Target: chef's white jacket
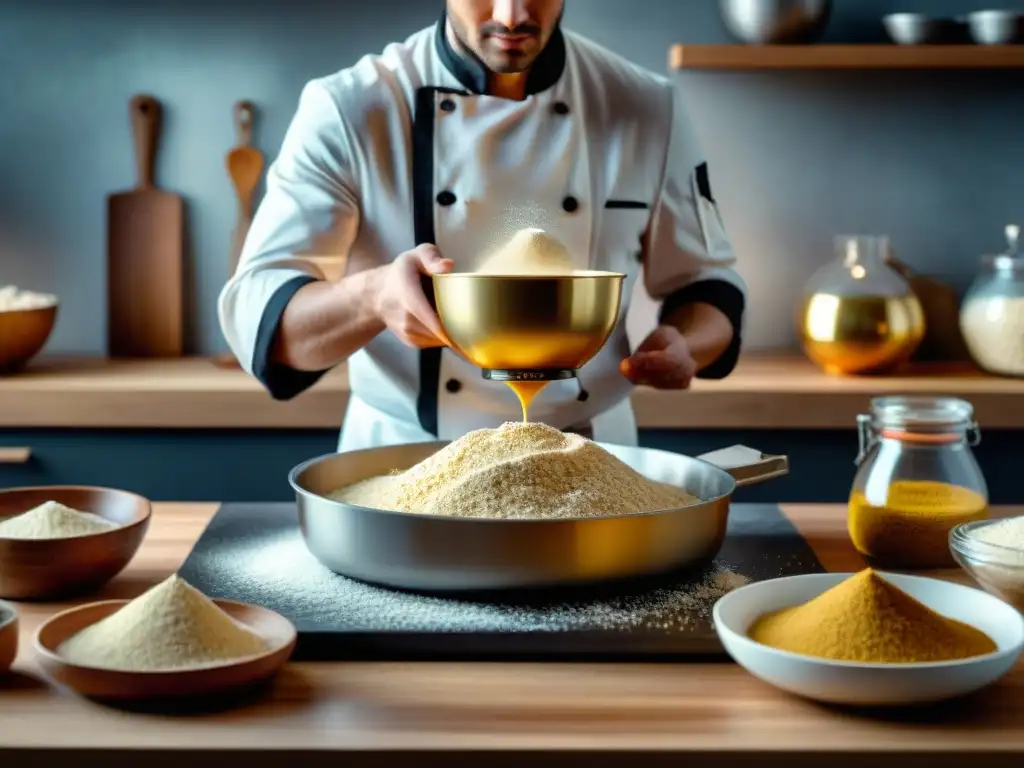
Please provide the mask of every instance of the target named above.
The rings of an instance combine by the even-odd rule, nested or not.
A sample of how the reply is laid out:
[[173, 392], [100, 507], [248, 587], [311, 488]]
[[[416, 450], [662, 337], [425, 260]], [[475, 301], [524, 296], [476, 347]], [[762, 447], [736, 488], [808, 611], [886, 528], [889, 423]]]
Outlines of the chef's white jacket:
[[[337, 73], [307, 83], [277, 159], [268, 171], [265, 197], [256, 214], [237, 270], [219, 296], [219, 321], [233, 353], [276, 399], [291, 399], [313, 384], [323, 372], [300, 372], [270, 361], [272, 342], [286, 305], [301, 286], [327, 277], [314, 257], [345, 256], [348, 272], [383, 265], [418, 244], [433, 242], [460, 272], [473, 270], [485, 253], [521, 227], [540, 227], [559, 239], [578, 259], [577, 267], [625, 273], [620, 321], [602, 351], [579, 371], [578, 379], [550, 382], [531, 407], [531, 417], [562, 429], [581, 430], [604, 442], [636, 444], [636, 426], [629, 400], [631, 385], [620, 373], [619, 362], [630, 353], [624, 322], [635, 282], [642, 275], [650, 296], [663, 301], [662, 314], [688, 302], [703, 301], [720, 308], [734, 325], [733, 345], [700, 376], [719, 379], [731, 372], [739, 353], [745, 290], [717, 211], [705, 162], [671, 83], [572, 33], [557, 31], [530, 71], [524, 102], [486, 95], [487, 73], [481, 63], [456, 51], [449, 43], [442, 21]], [[385, 331], [348, 360], [351, 395], [339, 445], [341, 450], [460, 437], [468, 431], [520, 418], [519, 402], [505, 384], [483, 379], [481, 371], [448, 349], [413, 350]]]

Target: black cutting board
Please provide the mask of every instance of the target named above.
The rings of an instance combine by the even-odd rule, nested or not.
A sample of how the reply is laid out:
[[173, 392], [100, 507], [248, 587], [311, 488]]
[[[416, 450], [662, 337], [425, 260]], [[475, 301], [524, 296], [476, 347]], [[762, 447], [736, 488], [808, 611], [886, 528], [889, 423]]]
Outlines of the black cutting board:
[[300, 634], [295, 658], [314, 659], [374, 658], [395, 659], [439, 658], [641, 660], [669, 657], [717, 655], [723, 653], [709, 619], [713, 598], [693, 601], [692, 586], [723, 567], [754, 581], [783, 576], [824, 571], [811, 549], [776, 505], [732, 505], [727, 538], [715, 563], [700, 573], [686, 572], [596, 587], [480, 595], [456, 599], [397, 591], [367, 584], [332, 573], [311, 555], [301, 539], [294, 504], [245, 504], [224, 504], [211, 521], [178, 574], [209, 596], [258, 604], [281, 613], [295, 624]]

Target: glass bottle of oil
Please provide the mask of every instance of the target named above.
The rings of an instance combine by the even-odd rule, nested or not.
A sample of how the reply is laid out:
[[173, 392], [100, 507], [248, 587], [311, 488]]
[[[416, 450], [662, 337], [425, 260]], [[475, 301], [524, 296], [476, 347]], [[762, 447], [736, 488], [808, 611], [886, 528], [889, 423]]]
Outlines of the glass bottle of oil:
[[884, 372], [909, 359], [925, 336], [925, 318], [922, 306], [907, 280], [887, 262], [889, 255], [889, 240], [883, 236], [840, 236], [835, 239], [836, 259], [815, 272], [807, 286], [799, 317], [799, 333], [805, 354], [826, 372], [834, 374], [860, 374]]
[[948, 545], [949, 531], [958, 524], [988, 517], [988, 495], [986, 483], [971, 448], [981, 440], [970, 403], [956, 398], [895, 396], [872, 399], [871, 414], [858, 416], [860, 450], [857, 460], [858, 468], [848, 505], [848, 531], [855, 548], [875, 567], [897, 569], [942, 568], [955, 566]]

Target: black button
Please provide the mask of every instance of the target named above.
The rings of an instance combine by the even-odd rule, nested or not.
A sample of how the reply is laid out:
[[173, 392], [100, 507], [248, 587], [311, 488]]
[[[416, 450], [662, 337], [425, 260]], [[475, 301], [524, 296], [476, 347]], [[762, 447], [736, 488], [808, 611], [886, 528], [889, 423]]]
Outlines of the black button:
[[446, 388], [448, 392], [453, 394], [457, 393], [461, 390], [462, 386], [461, 382], [456, 379], [449, 379], [446, 383]]
[[437, 203], [443, 206], [449, 206], [455, 203], [457, 199], [453, 192], [446, 190], [439, 193], [436, 198]]
[[585, 390], [581, 389], [577, 397], [578, 401], [582, 402], [586, 402], [589, 398], [589, 393]]
[[561, 115], [565, 115], [569, 114], [570, 110], [569, 106], [564, 102], [559, 101], [554, 104], [554, 110], [557, 114]]
[[562, 205], [563, 209], [568, 213], [573, 213], [579, 208], [579, 204], [576, 198], [572, 196], [568, 196], [563, 199]]
[[440, 109], [445, 112], [452, 112], [456, 110], [456, 103], [451, 99], [446, 98], [440, 102]]

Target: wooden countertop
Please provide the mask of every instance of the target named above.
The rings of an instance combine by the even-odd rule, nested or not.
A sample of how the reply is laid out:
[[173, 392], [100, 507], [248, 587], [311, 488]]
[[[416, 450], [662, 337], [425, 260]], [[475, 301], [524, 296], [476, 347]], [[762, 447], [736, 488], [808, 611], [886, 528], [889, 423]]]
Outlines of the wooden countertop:
[[[931, 709], [865, 713], [823, 707], [789, 696], [760, 682], [732, 663], [633, 664], [543, 663], [296, 663], [285, 669], [267, 697], [241, 709], [214, 715], [162, 718], [111, 710], [50, 688], [37, 674], [30, 640], [41, 620], [68, 605], [21, 604], [21, 646], [13, 682], [0, 683], [0, 765], [40, 764], [58, 755], [102, 754], [106, 765], [157, 765], [161, 754], [191, 768], [222, 763], [227, 752], [287, 750], [281, 762], [306, 765], [424, 765], [425, 755], [445, 755], [443, 765], [509, 765], [511, 761], [479, 752], [519, 753], [523, 765], [564, 764], [566, 755], [591, 751], [587, 765], [627, 765], [642, 751], [644, 766], [683, 765], [681, 758], [724, 767], [791, 766], [964, 766], [983, 758], [985, 766], [1018, 765], [1024, 758], [1024, 665], [970, 700]], [[148, 538], [130, 567], [95, 598], [133, 597], [177, 568], [217, 507], [213, 504], [157, 504]], [[783, 507], [830, 571], [857, 570], [863, 565], [846, 538], [843, 507], [826, 505], [788, 505]], [[275, 764], [265, 752], [246, 765]], [[1024, 509], [1001, 508], [1000, 514], [1021, 514]], [[964, 576], [946, 571], [939, 575], [965, 580]]]
[[[100, 359], [43, 360], [17, 375], [0, 377], [0, 428], [31, 427], [74, 428], [337, 428], [342, 420], [348, 396], [348, 380], [344, 366], [332, 372], [311, 389], [289, 402], [274, 402], [254, 379], [238, 369], [222, 369], [203, 357], [168, 361], [111, 361]], [[974, 403], [982, 428], [1024, 428], [1024, 381], [992, 377], [965, 366], [919, 366], [895, 377], [832, 377], [824, 375], [799, 355], [746, 354], [734, 373], [723, 381], [698, 381], [690, 391], [659, 391], [640, 387], [632, 395], [638, 422], [644, 428], [854, 428], [856, 415], [866, 410], [870, 396], [884, 394], [936, 394], [962, 396]]]

